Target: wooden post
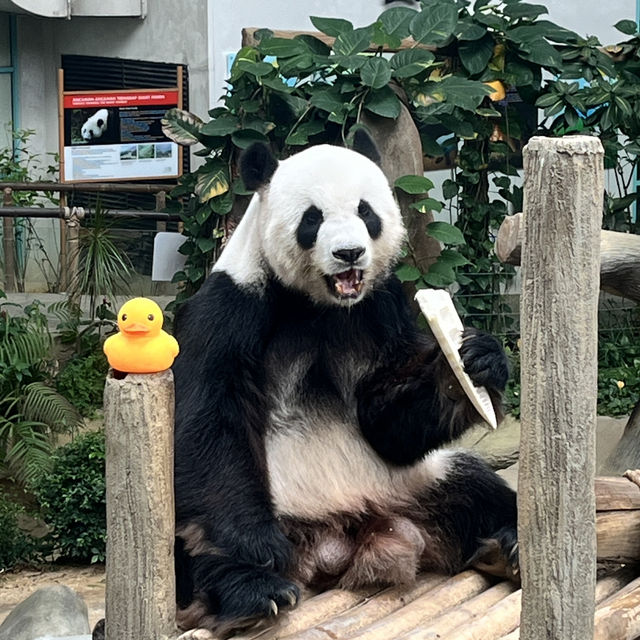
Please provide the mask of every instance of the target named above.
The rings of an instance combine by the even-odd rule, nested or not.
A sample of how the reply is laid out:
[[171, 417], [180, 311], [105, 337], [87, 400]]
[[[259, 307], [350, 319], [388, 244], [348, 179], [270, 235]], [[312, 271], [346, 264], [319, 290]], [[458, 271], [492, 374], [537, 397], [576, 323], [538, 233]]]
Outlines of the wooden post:
[[[70, 298], [79, 305], [81, 301], [77, 289], [80, 276], [79, 270], [80, 258], [80, 233], [81, 223], [85, 216], [84, 207], [64, 207], [64, 217], [66, 225], [67, 250], [66, 255], [66, 281], [68, 288], [73, 294]], [[95, 310], [95, 309], [89, 310], [92, 318]]]
[[107, 549], [106, 556], [106, 640], [164, 640], [175, 636], [175, 617], [176, 607], [174, 555], [173, 438], [174, 408], [174, 385], [171, 369], [157, 374], [129, 374], [123, 379], [115, 379], [111, 371], [107, 379], [104, 396], [106, 448]]
[[594, 635], [596, 560], [595, 499], [594, 491], [597, 382], [597, 308], [599, 285], [599, 247], [604, 183], [602, 145], [596, 137], [574, 136], [557, 139], [533, 137], [524, 151], [525, 194], [524, 209], [524, 235], [522, 251], [521, 352], [522, 389], [519, 491], [519, 545], [523, 588], [521, 640], [590, 640]]
[[[4, 265], [4, 289], [8, 292], [14, 292], [17, 290], [15, 262], [15, 239], [14, 220], [10, 217], [3, 217], [3, 243]], [[8, 207], [13, 206], [12, 189], [8, 187], [3, 189], [3, 206]]]

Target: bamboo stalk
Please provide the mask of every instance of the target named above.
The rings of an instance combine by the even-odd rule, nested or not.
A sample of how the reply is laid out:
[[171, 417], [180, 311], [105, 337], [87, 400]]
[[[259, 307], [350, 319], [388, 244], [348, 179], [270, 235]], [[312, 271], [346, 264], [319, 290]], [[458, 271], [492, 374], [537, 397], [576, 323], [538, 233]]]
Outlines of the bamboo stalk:
[[522, 595], [522, 589], [512, 593], [495, 604], [486, 611], [485, 615], [458, 627], [446, 635], [442, 636], [442, 640], [496, 640], [516, 629], [519, 623]]
[[[402, 633], [407, 632], [479, 594], [486, 590], [491, 584], [490, 580], [485, 576], [475, 571], [466, 571], [451, 578], [433, 590], [378, 621], [364, 628], [358, 633], [349, 636], [350, 640], [386, 640], [397, 637]], [[337, 633], [335, 637], [342, 638], [343, 634]]]
[[[396, 611], [406, 604], [426, 594], [430, 594], [436, 587], [445, 582], [445, 576], [433, 574], [426, 574], [419, 578], [416, 586], [410, 590], [400, 587], [393, 587], [382, 592], [374, 598], [367, 600], [361, 604], [330, 620], [317, 625], [298, 634], [287, 636], [296, 640], [333, 640], [350, 636], [359, 630]], [[278, 639], [284, 637], [277, 634]]]
[[435, 618], [427, 626], [418, 628], [401, 637], [401, 640], [438, 640], [462, 625], [467, 623], [482, 615], [491, 607], [516, 590], [516, 586], [509, 582], [502, 582], [492, 587], [480, 594]]
[[295, 610], [288, 614], [284, 614], [275, 626], [255, 632], [239, 635], [234, 635], [233, 640], [273, 640], [277, 638], [281, 638], [305, 631], [318, 624], [335, 617], [363, 604], [380, 593], [382, 589], [374, 588], [351, 591], [340, 589], [329, 590], [304, 600]]

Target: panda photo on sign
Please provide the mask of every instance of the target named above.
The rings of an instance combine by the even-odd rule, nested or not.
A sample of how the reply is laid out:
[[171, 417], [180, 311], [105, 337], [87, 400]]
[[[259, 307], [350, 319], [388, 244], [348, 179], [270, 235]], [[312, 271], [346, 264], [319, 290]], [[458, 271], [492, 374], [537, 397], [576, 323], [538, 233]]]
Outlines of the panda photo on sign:
[[94, 144], [99, 143], [111, 143], [116, 142], [112, 131], [113, 127], [110, 126], [110, 116], [112, 120], [113, 117], [106, 108], [101, 108], [89, 116], [82, 125], [81, 130], [81, 134], [82, 138], [85, 142]]
[[[181, 351], [174, 365], [176, 391], [175, 473], [178, 618], [182, 629], [211, 629], [218, 633], [276, 615], [297, 603], [301, 586], [354, 588], [365, 585], [409, 584], [421, 569], [453, 573], [473, 564], [487, 568], [487, 557], [500, 558], [505, 576], [517, 574], [516, 495], [483, 461], [471, 453], [441, 448], [480, 420], [432, 336], [418, 330], [393, 269], [406, 236], [399, 209], [379, 164], [379, 153], [366, 132], [356, 132], [353, 150], [327, 145], [311, 147], [278, 163], [265, 144], [253, 144], [240, 159], [240, 173], [247, 187], [257, 192], [201, 290], [181, 307], [175, 324]], [[474, 384], [487, 387], [496, 408], [508, 377], [507, 358], [495, 337], [468, 328], [459, 354]], [[184, 633], [183, 639], [214, 637], [201, 631]]]

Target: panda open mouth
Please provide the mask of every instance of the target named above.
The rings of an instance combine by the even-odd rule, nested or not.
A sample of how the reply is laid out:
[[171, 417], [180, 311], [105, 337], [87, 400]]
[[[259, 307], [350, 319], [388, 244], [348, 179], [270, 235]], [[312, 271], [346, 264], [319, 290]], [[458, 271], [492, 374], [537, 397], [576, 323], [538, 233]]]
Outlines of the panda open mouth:
[[328, 285], [331, 292], [339, 298], [357, 298], [360, 294], [364, 285], [363, 280], [363, 271], [359, 269], [351, 269], [346, 271], [328, 276], [325, 276]]

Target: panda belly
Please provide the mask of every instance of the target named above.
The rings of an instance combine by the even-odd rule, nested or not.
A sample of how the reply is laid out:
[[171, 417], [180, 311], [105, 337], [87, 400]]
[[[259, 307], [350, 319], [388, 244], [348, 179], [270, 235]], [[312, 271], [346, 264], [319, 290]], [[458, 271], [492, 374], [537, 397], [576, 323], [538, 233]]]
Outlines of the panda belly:
[[358, 425], [336, 419], [317, 424], [296, 424], [294, 420], [284, 430], [279, 418], [279, 428], [271, 429], [266, 439], [266, 458], [272, 498], [277, 515], [313, 521], [321, 521], [335, 514], [364, 514], [372, 509], [381, 512], [395, 511], [413, 501], [433, 483], [445, 477], [452, 452], [443, 450], [433, 452], [410, 467], [393, 467], [385, 463], [359, 433]]

